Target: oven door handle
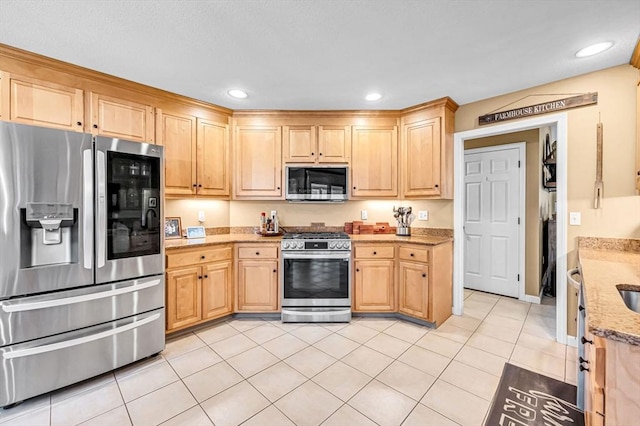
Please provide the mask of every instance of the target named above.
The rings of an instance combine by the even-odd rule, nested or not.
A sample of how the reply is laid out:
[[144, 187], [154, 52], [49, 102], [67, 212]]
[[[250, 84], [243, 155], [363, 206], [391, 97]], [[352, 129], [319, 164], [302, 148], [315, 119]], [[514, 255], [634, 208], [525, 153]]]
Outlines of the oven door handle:
[[343, 259], [348, 261], [351, 260], [351, 251], [337, 251], [333, 252], [325, 251], [312, 251], [290, 252], [282, 251], [282, 259], [308, 259], [312, 260], [327, 259]]

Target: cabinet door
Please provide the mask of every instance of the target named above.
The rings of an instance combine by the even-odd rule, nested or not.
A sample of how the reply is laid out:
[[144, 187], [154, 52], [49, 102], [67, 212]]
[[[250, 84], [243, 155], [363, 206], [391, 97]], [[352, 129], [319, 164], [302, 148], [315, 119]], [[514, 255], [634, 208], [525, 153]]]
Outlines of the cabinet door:
[[315, 162], [318, 155], [316, 141], [316, 126], [285, 126], [283, 130], [284, 161], [288, 163], [311, 163]]
[[269, 261], [263, 261], [241, 260], [238, 263], [237, 275], [238, 273], [238, 302], [237, 309], [240, 311], [277, 311], [279, 306], [278, 299], [278, 276], [277, 272], [278, 264], [277, 260]]
[[356, 126], [353, 128], [352, 147], [352, 196], [357, 197], [394, 197], [398, 195], [397, 186], [397, 127], [385, 128], [375, 128]]
[[351, 156], [351, 132], [349, 126], [319, 126], [318, 135], [318, 162], [323, 163], [349, 163]]
[[399, 303], [398, 310], [403, 313], [424, 319], [428, 318], [428, 266], [420, 263], [403, 262], [399, 262]]
[[390, 260], [382, 261], [355, 261], [355, 286], [354, 311], [395, 311], [394, 282], [394, 262]]
[[15, 122], [34, 125], [83, 132], [84, 117], [83, 110], [83, 91], [78, 89], [37, 79], [5, 74], [9, 78], [8, 86], [4, 82], [3, 87], [9, 89], [9, 111], [3, 111], [3, 119], [9, 119]]
[[239, 126], [236, 130], [236, 136], [234, 143], [236, 150], [236, 169], [235, 192], [236, 197], [257, 198], [282, 198], [282, 171], [281, 167], [282, 159], [281, 153], [282, 147], [281, 127], [267, 127]]
[[417, 196], [436, 196], [440, 195], [441, 161], [441, 140], [440, 117], [409, 124], [404, 126], [402, 146], [402, 157], [403, 189], [404, 195], [408, 197]]
[[146, 105], [101, 94], [95, 93], [91, 93], [91, 132], [98, 135], [123, 139], [133, 141], [154, 143], [154, 122], [153, 107]]
[[229, 197], [229, 158], [228, 153], [229, 141], [228, 126], [225, 124], [206, 121], [198, 118], [197, 137], [197, 161], [196, 170], [197, 194], [201, 195], [224, 196]]
[[196, 193], [196, 118], [192, 116], [170, 112], [158, 110], [157, 119], [157, 134], [158, 144], [164, 146], [165, 174], [165, 195], [192, 195]]
[[198, 267], [193, 267], [167, 272], [167, 330], [181, 328], [199, 322], [202, 317], [201, 289], [202, 285], [202, 268]]
[[232, 291], [231, 287], [232, 265], [231, 261], [226, 261], [207, 265], [202, 267], [203, 278], [202, 281], [202, 319], [210, 319], [222, 316], [233, 311], [232, 302]]
[[9, 120], [8, 112], [9, 110], [9, 74], [0, 70], [0, 120]]

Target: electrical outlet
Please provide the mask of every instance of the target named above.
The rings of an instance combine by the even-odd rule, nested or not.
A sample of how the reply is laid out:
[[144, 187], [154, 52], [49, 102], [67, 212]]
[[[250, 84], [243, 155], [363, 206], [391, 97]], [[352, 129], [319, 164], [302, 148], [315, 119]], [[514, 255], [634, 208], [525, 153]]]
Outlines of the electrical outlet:
[[277, 215], [277, 211], [275, 210], [273, 210], [269, 213], [271, 213], [271, 216], [269, 217], [273, 217]]
[[426, 221], [430, 218], [429, 217], [428, 211], [419, 211], [418, 214], [418, 219], [421, 220]]
[[368, 218], [368, 214], [367, 210], [361, 210], [361, 220], [367, 220]]
[[203, 222], [205, 221], [205, 212], [203, 211], [199, 211], [198, 214], [198, 221], [202, 223]]
[[576, 226], [581, 225], [581, 213], [579, 212], [570, 212], [569, 223], [571, 225], [572, 225]]

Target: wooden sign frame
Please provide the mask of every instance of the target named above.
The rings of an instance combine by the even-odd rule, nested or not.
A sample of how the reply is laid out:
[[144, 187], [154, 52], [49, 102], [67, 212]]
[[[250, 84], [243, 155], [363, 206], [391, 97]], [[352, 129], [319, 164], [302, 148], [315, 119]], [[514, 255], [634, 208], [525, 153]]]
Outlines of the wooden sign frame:
[[478, 117], [478, 124], [482, 126], [495, 123], [537, 115], [573, 108], [595, 104], [597, 104], [598, 96], [597, 91], [585, 94], [571, 97], [542, 103], [499, 112], [495, 112]]

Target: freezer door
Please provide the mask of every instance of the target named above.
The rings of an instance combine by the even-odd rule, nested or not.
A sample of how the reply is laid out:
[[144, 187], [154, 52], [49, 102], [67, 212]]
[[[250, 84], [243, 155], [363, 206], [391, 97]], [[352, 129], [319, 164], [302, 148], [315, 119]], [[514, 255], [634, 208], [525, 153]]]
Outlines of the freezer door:
[[22, 295], [52, 291], [87, 285], [93, 283], [93, 186], [92, 143], [90, 135], [5, 122], [0, 122], [0, 255], [2, 263], [0, 269], [0, 299]]
[[0, 361], [3, 374], [0, 377], [0, 385], [3, 390], [0, 394], [0, 407], [48, 392], [104, 373], [157, 353], [163, 350], [165, 345], [164, 324], [164, 308], [117, 321], [16, 345], [0, 348]]
[[164, 269], [162, 196], [164, 191], [162, 147], [150, 144], [133, 142], [110, 138], [97, 137], [95, 165], [97, 202], [96, 207], [96, 282], [103, 283], [161, 273]]
[[164, 298], [165, 278], [163, 274], [154, 276], [108, 284], [87, 287], [79, 289], [0, 301], [0, 346], [5, 346], [86, 327], [119, 319], [159, 308], [164, 306]]

